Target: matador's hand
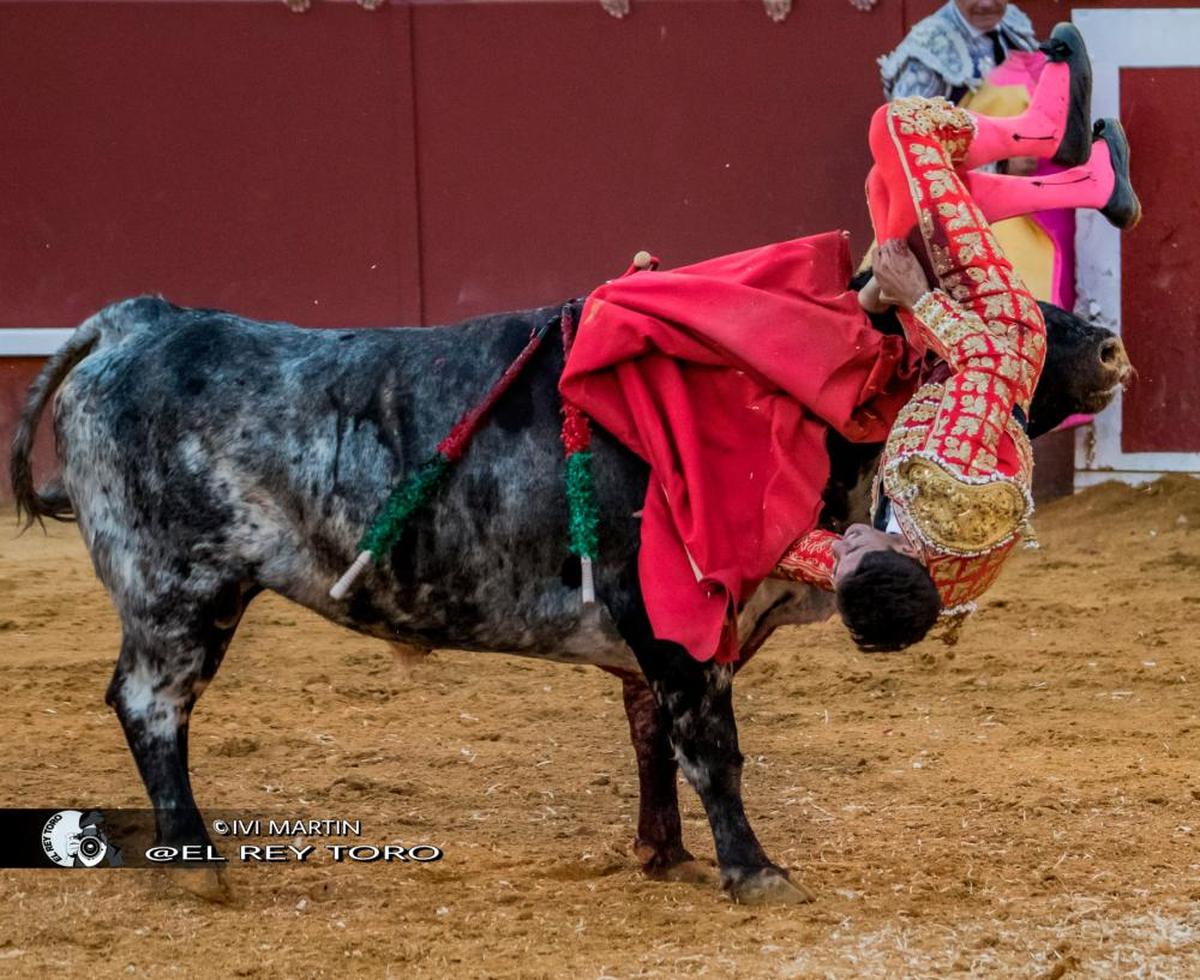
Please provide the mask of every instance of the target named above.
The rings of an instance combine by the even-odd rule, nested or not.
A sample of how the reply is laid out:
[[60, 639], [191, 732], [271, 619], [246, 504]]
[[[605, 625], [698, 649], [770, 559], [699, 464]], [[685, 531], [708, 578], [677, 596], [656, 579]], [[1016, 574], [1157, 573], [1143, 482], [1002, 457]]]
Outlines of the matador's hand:
[[898, 305], [910, 310], [930, 288], [925, 272], [916, 257], [902, 239], [893, 239], [884, 242], [877, 248], [873, 262], [873, 272], [881, 290], [881, 299], [892, 305]]
[[601, 0], [601, 5], [604, 10], [612, 16], [619, 19], [623, 18], [629, 14], [631, 7], [630, 0]]

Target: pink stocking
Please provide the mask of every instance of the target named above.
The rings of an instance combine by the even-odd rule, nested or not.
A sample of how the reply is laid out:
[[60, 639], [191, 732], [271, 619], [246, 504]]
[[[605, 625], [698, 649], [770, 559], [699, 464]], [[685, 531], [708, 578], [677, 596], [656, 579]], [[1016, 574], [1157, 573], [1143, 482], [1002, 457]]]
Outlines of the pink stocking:
[[985, 164], [1020, 156], [1048, 159], [1055, 155], [1065, 131], [1070, 101], [1070, 69], [1066, 63], [1048, 63], [1044, 67], [1028, 108], [1021, 115], [1010, 117], [990, 117], [971, 113], [976, 125], [976, 132], [961, 165], [961, 169], [972, 170]]
[[1116, 185], [1107, 143], [1094, 142], [1088, 163], [1057, 173], [1031, 177], [1019, 177], [976, 172], [960, 174], [968, 190], [988, 222], [992, 223], [1016, 216], [1057, 208], [1103, 208], [1108, 202]]

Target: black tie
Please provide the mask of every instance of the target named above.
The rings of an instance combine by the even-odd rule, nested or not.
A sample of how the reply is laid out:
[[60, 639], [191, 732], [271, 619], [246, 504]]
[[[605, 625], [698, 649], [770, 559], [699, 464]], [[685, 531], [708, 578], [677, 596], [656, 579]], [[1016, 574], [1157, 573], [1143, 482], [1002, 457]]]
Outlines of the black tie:
[[1005, 60], [1006, 52], [1000, 36], [999, 30], [988, 31], [986, 35], [990, 38], [992, 45], [994, 66], [999, 66]]

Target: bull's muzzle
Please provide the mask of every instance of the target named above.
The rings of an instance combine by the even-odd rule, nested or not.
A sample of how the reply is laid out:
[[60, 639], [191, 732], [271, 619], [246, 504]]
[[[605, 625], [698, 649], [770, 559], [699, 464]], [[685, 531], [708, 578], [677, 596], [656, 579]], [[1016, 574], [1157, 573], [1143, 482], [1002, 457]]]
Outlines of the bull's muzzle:
[[1114, 384], [1124, 385], [1132, 378], [1135, 372], [1120, 337], [1112, 337], [1106, 339], [1100, 346], [1098, 354], [1102, 368], [1108, 375], [1114, 379]]

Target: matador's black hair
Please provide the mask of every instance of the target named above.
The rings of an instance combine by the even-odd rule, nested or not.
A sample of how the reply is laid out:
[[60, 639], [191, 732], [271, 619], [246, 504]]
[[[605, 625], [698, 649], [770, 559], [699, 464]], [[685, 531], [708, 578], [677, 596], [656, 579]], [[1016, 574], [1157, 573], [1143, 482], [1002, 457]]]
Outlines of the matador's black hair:
[[901, 650], [921, 640], [933, 626], [939, 615], [941, 603], [938, 591], [925, 567], [913, 558], [892, 550], [880, 550], [865, 555], [853, 573], [842, 580], [835, 591], [837, 608], [858, 647], [865, 652], [889, 652]]

